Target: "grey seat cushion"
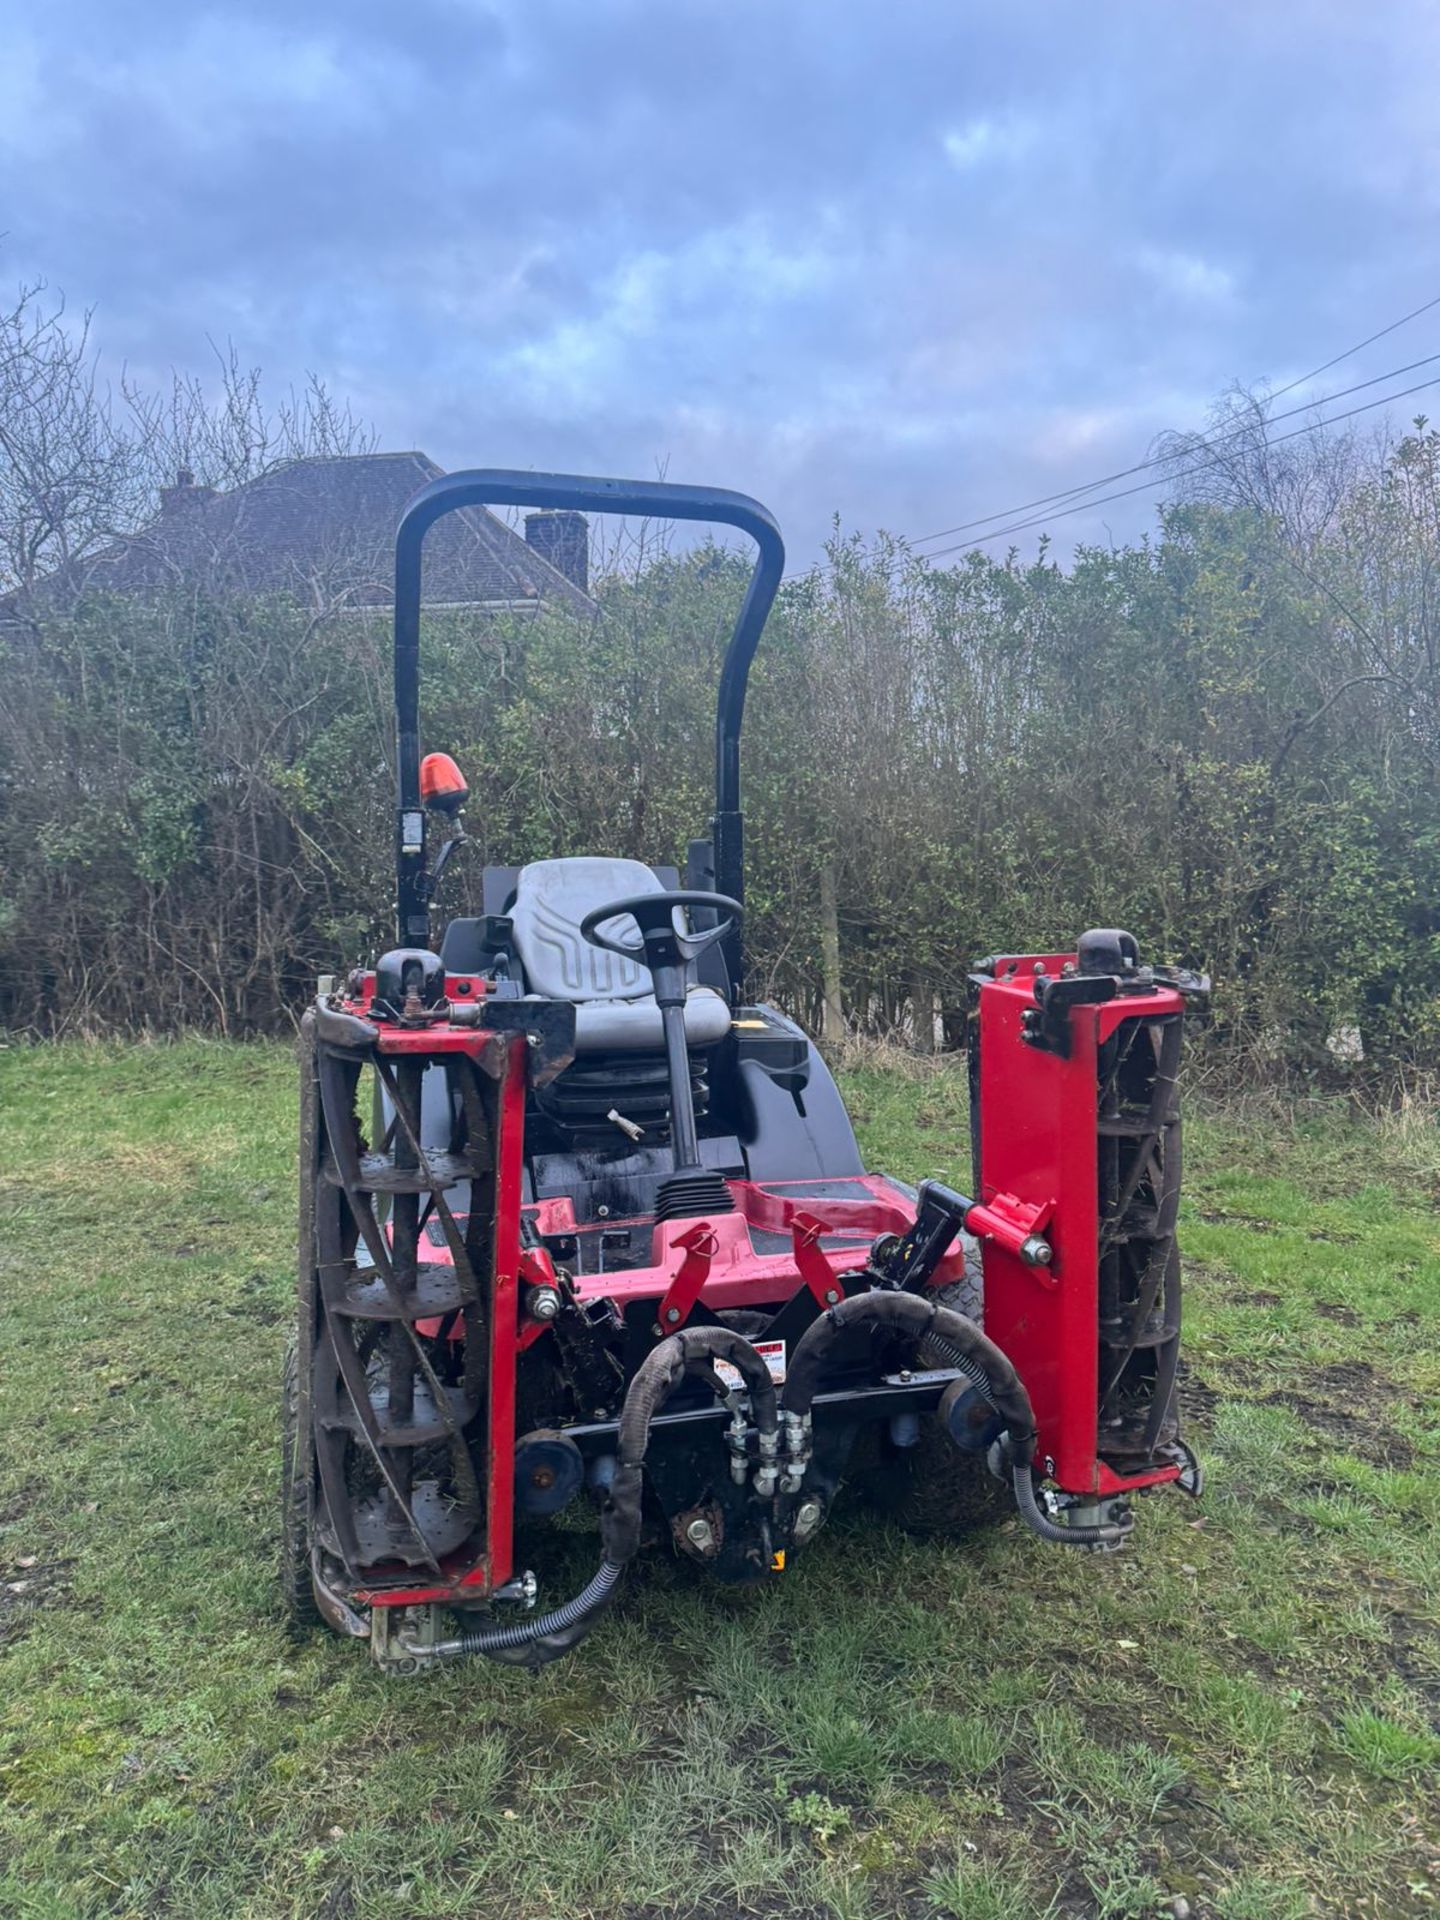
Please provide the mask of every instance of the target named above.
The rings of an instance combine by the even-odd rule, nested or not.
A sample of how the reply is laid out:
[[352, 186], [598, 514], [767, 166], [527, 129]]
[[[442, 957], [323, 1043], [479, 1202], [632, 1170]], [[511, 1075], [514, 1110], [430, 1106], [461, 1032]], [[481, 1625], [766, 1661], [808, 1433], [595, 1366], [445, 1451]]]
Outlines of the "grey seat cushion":
[[[661, 1011], [653, 999], [594, 1001], [577, 1003], [576, 1052], [663, 1050], [664, 1043]], [[731, 1015], [726, 1001], [712, 988], [696, 986], [689, 991], [685, 1009], [686, 1041], [692, 1049], [714, 1045], [729, 1031]]]
[[[647, 966], [596, 947], [580, 935], [580, 924], [591, 910], [613, 899], [665, 891], [651, 870], [638, 861], [606, 857], [577, 857], [530, 863], [519, 871], [515, 900], [510, 910], [514, 941], [532, 996], [570, 1001], [577, 1006], [577, 1051], [660, 1049], [663, 1044], [662, 1021]], [[685, 1012], [687, 1041], [693, 1046], [713, 1045], [729, 1030], [730, 1014], [726, 1000], [712, 989], [690, 985]], [[614, 938], [639, 937], [632, 917], [626, 916], [603, 927]]]

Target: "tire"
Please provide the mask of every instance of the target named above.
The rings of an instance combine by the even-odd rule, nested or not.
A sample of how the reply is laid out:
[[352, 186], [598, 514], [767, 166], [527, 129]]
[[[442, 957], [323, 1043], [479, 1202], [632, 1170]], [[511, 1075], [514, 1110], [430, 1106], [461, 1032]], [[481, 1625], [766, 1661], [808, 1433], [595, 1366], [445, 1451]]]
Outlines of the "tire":
[[296, 1633], [307, 1632], [323, 1622], [314, 1595], [311, 1566], [311, 1526], [313, 1455], [308, 1428], [301, 1430], [298, 1352], [293, 1341], [287, 1345], [283, 1365], [281, 1419], [281, 1534], [280, 1567], [282, 1602], [289, 1626]]
[[[873, 1453], [858, 1476], [860, 1488], [873, 1505], [906, 1531], [921, 1536], [960, 1537], [1002, 1520], [1011, 1508], [1007, 1493], [988, 1471], [983, 1455], [964, 1452], [951, 1441], [935, 1414], [921, 1415], [918, 1443], [905, 1449], [895, 1446], [884, 1427], [876, 1428]], [[935, 1292], [937, 1300], [983, 1326], [983, 1272], [978, 1244], [967, 1239], [964, 1277]], [[928, 1363], [923, 1342], [916, 1356], [921, 1368]]]
[[984, 1288], [983, 1267], [979, 1243], [964, 1235], [965, 1263], [963, 1277], [934, 1292], [938, 1303], [959, 1312], [983, 1328], [984, 1314]]

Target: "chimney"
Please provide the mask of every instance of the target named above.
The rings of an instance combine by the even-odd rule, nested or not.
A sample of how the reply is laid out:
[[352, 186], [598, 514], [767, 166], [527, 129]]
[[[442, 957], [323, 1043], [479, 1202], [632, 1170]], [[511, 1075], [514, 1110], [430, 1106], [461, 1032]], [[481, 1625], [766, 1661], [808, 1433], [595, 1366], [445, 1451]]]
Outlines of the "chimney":
[[183, 465], [177, 470], [175, 486], [160, 489], [161, 514], [168, 516], [189, 507], [201, 505], [218, 497], [217, 488], [196, 485], [193, 470]]
[[588, 521], [582, 513], [566, 510], [542, 510], [529, 513], [525, 518], [525, 539], [529, 546], [582, 592], [588, 592]]

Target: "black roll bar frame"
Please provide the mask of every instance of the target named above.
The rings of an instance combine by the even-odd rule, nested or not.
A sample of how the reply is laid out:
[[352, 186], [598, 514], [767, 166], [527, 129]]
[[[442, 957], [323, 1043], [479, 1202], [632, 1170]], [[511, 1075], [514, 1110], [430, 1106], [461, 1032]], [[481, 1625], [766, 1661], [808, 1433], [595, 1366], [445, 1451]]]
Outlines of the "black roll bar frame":
[[[401, 946], [429, 946], [430, 934], [424, 810], [419, 791], [419, 653], [423, 543], [431, 526], [444, 515], [470, 506], [554, 509], [708, 522], [736, 527], [756, 543], [757, 557], [725, 656], [718, 689], [715, 737], [714, 890], [744, 901], [744, 854], [739, 748], [750, 667], [784, 572], [784, 545], [778, 526], [766, 508], [749, 496], [723, 489], [509, 470], [476, 469], [453, 472], [426, 484], [406, 505], [395, 536], [394, 693], [397, 729], [397, 934]], [[722, 944], [735, 995], [739, 999], [744, 969], [742, 931], [738, 925]]]

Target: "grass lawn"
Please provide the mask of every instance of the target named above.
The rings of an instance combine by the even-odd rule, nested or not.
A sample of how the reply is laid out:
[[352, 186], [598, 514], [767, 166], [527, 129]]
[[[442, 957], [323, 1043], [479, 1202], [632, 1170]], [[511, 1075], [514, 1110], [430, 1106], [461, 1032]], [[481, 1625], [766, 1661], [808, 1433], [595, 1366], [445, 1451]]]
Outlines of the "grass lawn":
[[[647, 1915], [951, 1916], [953, 1920], [1156, 1914], [1181, 1895], [1197, 1920], [1430, 1915], [1440, 1902], [1435, 1701], [1440, 1645], [1440, 1224], [1440, 1151], [1432, 1128], [1375, 1127], [1334, 1106], [1287, 1118], [1257, 1108], [1191, 1120], [1186, 1214], [1189, 1427], [1211, 1474], [1199, 1508], [1177, 1495], [1142, 1503], [1134, 1545], [1112, 1558], [1049, 1549], [1012, 1522], [966, 1546], [912, 1543], [858, 1508], [841, 1515], [774, 1588], [738, 1597], [661, 1558], [640, 1563], [615, 1614], [580, 1651], [536, 1676], [475, 1661], [412, 1681], [381, 1678], [361, 1646], [286, 1638], [274, 1591], [277, 1376], [293, 1286], [294, 1068], [286, 1048], [191, 1045], [0, 1053], [0, 1915], [5, 1920], [242, 1920], [599, 1919]], [[966, 1180], [963, 1075], [939, 1068], [847, 1076], [872, 1164]], [[593, 1541], [560, 1534], [532, 1556], [550, 1596], [568, 1593], [590, 1569]]]

